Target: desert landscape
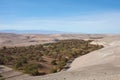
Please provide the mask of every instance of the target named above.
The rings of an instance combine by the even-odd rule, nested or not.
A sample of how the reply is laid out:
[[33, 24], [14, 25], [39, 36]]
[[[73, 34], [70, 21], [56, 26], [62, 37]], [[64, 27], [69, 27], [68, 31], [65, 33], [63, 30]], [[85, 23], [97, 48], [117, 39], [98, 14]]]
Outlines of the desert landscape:
[[120, 80], [120, 0], [0, 0], [0, 80]]
[[18, 71], [7, 66], [1, 65], [0, 66], [0, 73], [3, 77], [6, 80], [119, 80], [120, 76], [120, 71], [119, 73], [120, 67], [119, 58], [120, 48], [120, 44], [119, 46], [120, 40], [120, 35], [108, 34], [100, 35], [102, 34], [48, 34], [16, 34], [6, 33], [2, 33], [0, 34], [1, 48], [6, 46], [7, 48], [16, 47], [28, 46], [33, 45], [55, 43], [59, 43], [55, 41], [62, 40], [71, 40], [71, 39], [75, 40], [75, 39], [79, 40], [83, 40], [87, 41], [88, 40], [92, 40], [92, 42], [90, 42], [90, 44], [95, 45], [101, 45], [105, 46], [103, 48], [89, 53], [81, 56], [76, 57], [69, 65], [69, 68], [56, 73], [43, 75], [37, 76], [32, 76], [28, 74], [26, 74], [20, 71]]

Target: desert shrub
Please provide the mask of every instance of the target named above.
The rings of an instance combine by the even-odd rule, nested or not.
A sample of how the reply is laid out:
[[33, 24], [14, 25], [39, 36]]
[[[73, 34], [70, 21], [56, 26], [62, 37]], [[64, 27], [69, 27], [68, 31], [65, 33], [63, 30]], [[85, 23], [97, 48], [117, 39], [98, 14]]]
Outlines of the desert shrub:
[[43, 58], [38, 56], [37, 58], [36, 56], [36, 61], [40, 62], [44, 59]]
[[57, 71], [57, 69], [55, 68], [51, 68], [50, 71], [50, 73], [56, 73]]
[[1, 73], [0, 76], [1, 77], [2, 77]]
[[53, 65], [57, 65], [56, 60], [52, 60], [51, 64]]
[[0, 80], [6, 80], [4, 78], [0, 78]]
[[1, 54], [0, 52], [0, 64], [7, 64], [8, 62], [12, 60], [12, 57], [7, 55]]
[[16, 69], [20, 69], [20, 67], [21, 67], [25, 64], [27, 63], [27, 59], [25, 57], [21, 57], [17, 59], [14, 66]]
[[32, 64], [29, 64], [25, 66], [24, 71], [25, 73], [35, 76], [39, 75], [39, 71], [38, 70], [41, 65], [39, 64], [34, 64], [36, 63]]
[[1, 56], [0, 58], [0, 63], [2, 66], [5, 62], [3, 58]]
[[20, 62], [24, 64], [27, 63], [27, 59], [24, 57], [22, 57], [18, 60], [20, 60]]
[[57, 71], [61, 71], [66, 64], [66, 62], [64, 61], [59, 61], [57, 64]]
[[17, 69], [18, 69], [23, 66], [23, 63], [20, 61], [16, 61], [15, 66], [13, 66]]
[[68, 60], [68, 59], [64, 57], [60, 59], [62, 60], [61, 61], [65, 62], [65, 64]]
[[1, 74], [0, 75], [0, 80], [5, 80]]

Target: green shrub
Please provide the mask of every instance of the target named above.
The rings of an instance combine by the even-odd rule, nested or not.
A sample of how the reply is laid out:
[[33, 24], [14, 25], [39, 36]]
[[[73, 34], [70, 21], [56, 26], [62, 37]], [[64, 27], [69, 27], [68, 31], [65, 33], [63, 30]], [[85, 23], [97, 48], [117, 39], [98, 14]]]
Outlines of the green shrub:
[[2, 77], [1, 73], [0, 76], [1, 77]]
[[2, 78], [3, 77], [0, 73], [0, 80], [4, 80], [6, 79]]
[[56, 60], [54, 60], [50, 63], [53, 65], [57, 65]]
[[61, 71], [66, 64], [67, 63], [63, 61], [59, 61], [57, 65], [57, 70], [60, 71]]
[[27, 59], [24, 57], [20, 57], [16, 60], [15, 64], [15, 68], [18, 69], [21, 67], [23, 67], [23, 65], [27, 63]]
[[0, 78], [0, 80], [6, 80], [4, 78]]
[[26, 65], [24, 69], [25, 73], [35, 76], [39, 75], [39, 74], [38, 70], [41, 65], [39, 64], [30, 64]]
[[50, 70], [50, 73], [56, 73], [57, 71], [57, 69], [53, 68]]
[[23, 63], [21, 61], [17, 61], [15, 64], [15, 68], [18, 69], [23, 66]]

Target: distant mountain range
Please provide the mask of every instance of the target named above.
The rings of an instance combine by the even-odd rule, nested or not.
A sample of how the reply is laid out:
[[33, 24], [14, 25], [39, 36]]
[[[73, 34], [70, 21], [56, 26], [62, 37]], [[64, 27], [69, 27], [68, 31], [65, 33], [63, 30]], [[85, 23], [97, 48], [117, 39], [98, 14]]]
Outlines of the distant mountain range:
[[44, 30], [0, 30], [0, 33], [11, 33], [24, 34], [62, 34], [67, 32], [58, 31], [54, 31]]

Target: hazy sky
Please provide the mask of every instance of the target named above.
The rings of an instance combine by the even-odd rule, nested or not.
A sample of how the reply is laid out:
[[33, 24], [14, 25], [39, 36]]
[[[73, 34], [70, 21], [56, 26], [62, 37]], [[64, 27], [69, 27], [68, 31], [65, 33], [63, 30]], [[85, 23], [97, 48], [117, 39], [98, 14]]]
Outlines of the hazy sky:
[[120, 0], [0, 0], [0, 30], [10, 29], [19, 30], [51, 30], [68, 32], [72, 32], [91, 33], [120, 33]]

